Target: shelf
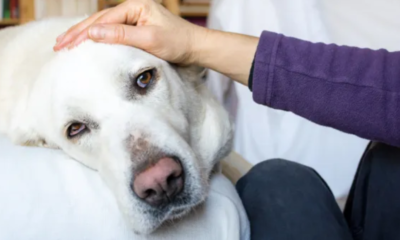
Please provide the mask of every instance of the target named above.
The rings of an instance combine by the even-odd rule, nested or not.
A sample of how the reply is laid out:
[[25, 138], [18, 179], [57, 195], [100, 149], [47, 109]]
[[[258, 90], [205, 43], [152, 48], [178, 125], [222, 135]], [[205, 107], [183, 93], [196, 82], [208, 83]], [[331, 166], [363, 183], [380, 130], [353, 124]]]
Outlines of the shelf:
[[211, 4], [207, 2], [183, 2], [179, 5], [192, 6], [208, 6]]
[[209, 4], [203, 3], [205, 4], [199, 3], [184, 3], [180, 5], [180, 15], [183, 17], [207, 17], [209, 12], [210, 8]]
[[115, 6], [125, 1], [123, 0], [106, 0], [105, 3], [105, 5], [110, 6]]
[[[156, 2], [163, 2], [165, 1], [167, 5], [168, 4], [167, 8], [171, 8], [169, 10], [177, 14], [179, 13], [180, 16], [185, 17], [207, 17], [210, 9], [209, 3], [196, 2], [188, 3], [187, 2], [179, 3], [179, 9], [180, 10], [176, 9], [178, 2], [180, 2], [179, 0], [174, 1], [159, 0]], [[105, 7], [112, 7], [117, 5], [123, 2], [125, 0], [99, 0], [99, 10], [101, 10]]]
[[0, 20], [0, 26], [5, 26], [14, 25], [18, 25], [20, 23], [19, 19], [4, 19]]

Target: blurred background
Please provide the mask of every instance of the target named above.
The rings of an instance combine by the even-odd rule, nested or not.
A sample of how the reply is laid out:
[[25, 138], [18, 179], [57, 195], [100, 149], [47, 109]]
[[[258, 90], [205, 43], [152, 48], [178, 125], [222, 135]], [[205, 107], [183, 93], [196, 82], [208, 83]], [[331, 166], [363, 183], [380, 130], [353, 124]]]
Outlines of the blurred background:
[[[81, 16], [86, 14], [89, 15], [95, 12], [106, 8], [115, 6], [124, 1], [125, 0], [0, 0], [0, 26], [3, 27], [11, 26], [27, 22], [36, 19], [40, 19], [48, 17], [57, 17], [62, 16], [66, 17], [71, 16]], [[158, 0], [172, 12], [183, 17], [187, 17], [192, 21], [205, 26], [210, 7], [210, 1], [206, 0], [187, 0], [183, 1], [175, 0]]]
[[[215, 29], [259, 36], [263, 30], [272, 31], [314, 42], [332, 43], [377, 49], [384, 48], [393, 51], [400, 50], [400, 0], [394, 0], [244, 0], [163, 0], [162, 3], [172, 12], [200, 25]], [[272, 158], [283, 158], [314, 167], [328, 183], [337, 199], [345, 199], [348, 192], [359, 161], [368, 143], [367, 140], [314, 124], [291, 113], [269, 109], [253, 102], [251, 92], [245, 87], [213, 71], [207, 73], [207, 85], [219, 102], [225, 106], [235, 124], [235, 137], [234, 150], [252, 164]], [[107, 0], [0, 0], [0, 28], [13, 26], [35, 20], [49, 17], [89, 15], [99, 10], [114, 6], [123, 1]]]

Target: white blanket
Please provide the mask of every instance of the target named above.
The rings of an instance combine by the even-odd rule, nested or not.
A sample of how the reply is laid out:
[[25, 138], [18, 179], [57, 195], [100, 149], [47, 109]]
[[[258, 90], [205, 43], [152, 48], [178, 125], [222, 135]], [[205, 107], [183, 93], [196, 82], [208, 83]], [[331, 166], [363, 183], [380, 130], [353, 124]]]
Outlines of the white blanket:
[[[359, 161], [368, 141], [333, 129], [319, 126], [291, 113], [270, 109], [253, 103], [252, 94], [247, 87], [234, 83], [225, 77], [214, 72], [209, 72], [208, 85], [221, 102], [225, 104], [231, 113], [236, 125], [235, 150], [253, 164], [272, 158], [283, 158], [301, 163], [312, 167], [318, 171], [327, 182], [337, 199], [346, 195], [350, 187]], [[399, 49], [400, 41], [400, 20], [399, 16], [400, 2], [391, 0], [376, 1], [376, 0], [255, 0], [250, 1], [238, 0], [214, 0], [208, 24], [210, 28], [259, 36], [264, 29], [315, 42], [336, 43], [365, 47]]]
[[0, 240], [140, 240], [144, 239], [157, 240], [179, 240], [196, 239], [219, 240], [249, 240], [249, 224], [246, 215], [239, 198], [231, 182], [221, 175], [215, 176], [212, 180], [210, 195], [204, 207], [195, 210], [192, 215], [181, 220], [172, 223], [148, 237], [137, 236], [127, 227], [119, 211], [114, 198], [95, 171], [89, 169], [68, 157], [58, 150], [22, 147], [14, 146], [0, 134]]

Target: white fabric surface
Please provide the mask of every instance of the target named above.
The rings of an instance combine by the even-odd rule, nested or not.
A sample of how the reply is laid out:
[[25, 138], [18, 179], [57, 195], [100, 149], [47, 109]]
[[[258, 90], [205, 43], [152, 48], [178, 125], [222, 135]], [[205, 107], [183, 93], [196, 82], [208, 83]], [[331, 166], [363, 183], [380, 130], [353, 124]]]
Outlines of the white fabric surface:
[[119, 211], [115, 200], [96, 172], [89, 169], [69, 158], [59, 150], [55, 150], [14, 146], [0, 134], [0, 240], [7, 240], [131, 240], [140, 240], [144, 239], [157, 240], [179, 240], [196, 239], [219, 240], [249, 240], [249, 223], [241, 202], [232, 184], [222, 175], [215, 176], [212, 180], [210, 196], [203, 207], [194, 211], [192, 215], [181, 220], [172, 223], [148, 237], [142, 237], [134, 234], [126, 225]]
[[[211, 71], [208, 76], [208, 85], [219, 100], [224, 103], [234, 119], [236, 126], [236, 132], [234, 149], [246, 159], [254, 164], [264, 160], [278, 157], [298, 162], [312, 167], [317, 170], [326, 181], [337, 198], [346, 195], [349, 189], [360, 158], [368, 142], [363, 139], [328, 128], [316, 125], [291, 113], [271, 109], [255, 104], [252, 99], [252, 93], [245, 87], [232, 81], [221, 75]], [[391, 50], [398, 49], [400, 42], [399, 19], [400, 2], [391, 0], [376, 1], [372, 0], [262, 0], [214, 0], [208, 24], [210, 28], [259, 36], [263, 30], [268, 30], [310, 41], [317, 42], [348, 44], [355, 46], [379, 48], [384, 47]]]
[[330, 34], [332, 41], [338, 44], [371, 48], [375, 49], [384, 48], [390, 51], [400, 51], [400, 19], [399, 15], [400, 9], [400, 1], [396, 0], [337, 0], [333, 1], [329, 0], [321, 0], [321, 10], [323, 13], [322, 17]]

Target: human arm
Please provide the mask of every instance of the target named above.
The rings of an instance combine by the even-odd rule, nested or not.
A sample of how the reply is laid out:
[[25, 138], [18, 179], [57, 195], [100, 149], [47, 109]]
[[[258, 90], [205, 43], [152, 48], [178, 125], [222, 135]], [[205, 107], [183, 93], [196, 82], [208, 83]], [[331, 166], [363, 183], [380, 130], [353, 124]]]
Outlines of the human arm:
[[329, 127], [367, 139], [381, 142], [400, 147], [400, 52], [389, 52], [383, 49], [375, 50], [321, 43], [313, 43], [269, 32], [264, 32], [260, 39], [254, 63], [254, 69], [252, 73], [251, 86], [255, 102], [277, 109], [292, 112], [318, 124]]

